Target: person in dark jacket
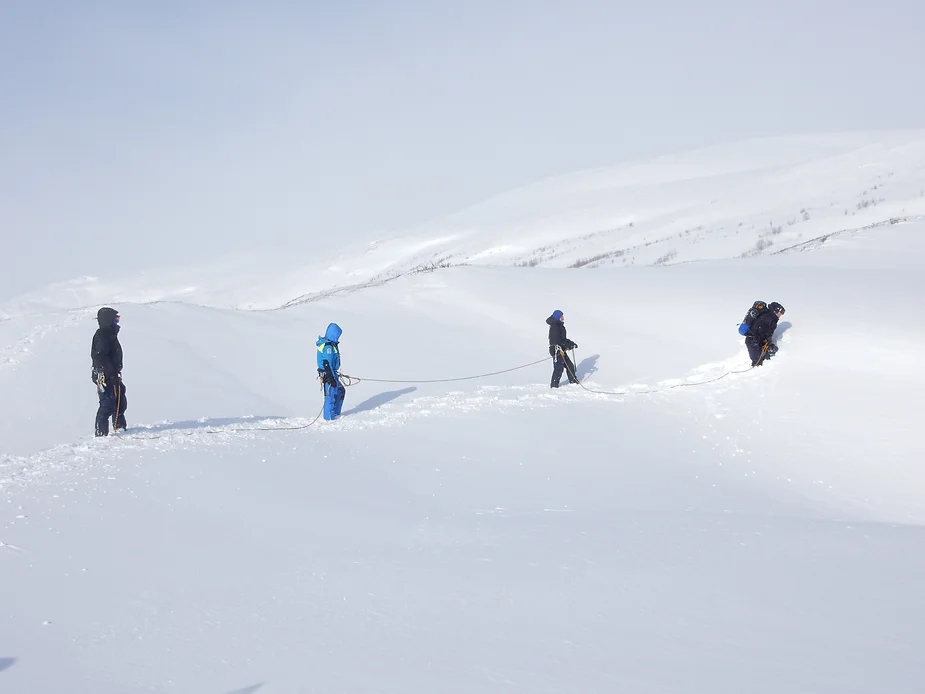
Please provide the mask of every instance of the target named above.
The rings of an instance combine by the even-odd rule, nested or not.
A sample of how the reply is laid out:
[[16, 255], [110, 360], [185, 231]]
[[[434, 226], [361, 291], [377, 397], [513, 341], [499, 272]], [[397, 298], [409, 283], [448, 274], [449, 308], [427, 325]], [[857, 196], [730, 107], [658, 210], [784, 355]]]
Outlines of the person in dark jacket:
[[112, 419], [114, 430], [126, 429], [125, 412], [127, 408], [124, 385], [121, 378], [121, 373], [123, 366], [123, 354], [121, 345], [118, 339], [120, 316], [114, 308], [103, 307], [98, 310], [97, 318], [99, 327], [93, 337], [91, 349], [92, 369], [92, 378], [97, 387], [99, 398], [99, 407], [96, 417], [95, 432], [96, 436], [109, 436], [109, 420]]
[[764, 361], [774, 356], [778, 350], [778, 346], [771, 341], [778, 324], [779, 318], [785, 314], [785, 308], [778, 302], [771, 302], [766, 308], [760, 310], [745, 335], [745, 342], [753, 367], [761, 365]]
[[564, 315], [561, 310], [555, 310], [546, 321], [549, 326], [549, 354], [554, 359], [554, 364], [550, 387], [555, 388], [559, 387], [563, 369], [567, 374], [569, 383], [578, 383], [575, 367], [571, 359], [566, 355], [567, 350], [578, 348], [578, 344], [567, 338]]

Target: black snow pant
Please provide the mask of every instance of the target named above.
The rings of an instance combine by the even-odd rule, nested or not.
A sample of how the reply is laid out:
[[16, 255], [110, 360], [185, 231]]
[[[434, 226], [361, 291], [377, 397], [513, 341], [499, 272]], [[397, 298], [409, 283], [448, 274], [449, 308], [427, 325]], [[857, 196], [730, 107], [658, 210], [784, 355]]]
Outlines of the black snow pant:
[[753, 366], [759, 365], [774, 356], [778, 350], [777, 346], [769, 341], [767, 350], [762, 357], [762, 342], [756, 338], [746, 337], [745, 342]]
[[127, 408], [126, 391], [124, 384], [120, 379], [113, 379], [101, 392], [98, 388], [99, 402], [99, 408], [96, 415], [95, 432], [96, 436], [107, 436], [109, 432], [109, 419], [113, 420], [115, 430], [125, 429], [127, 425], [124, 414]]
[[[563, 351], [556, 351], [553, 356], [554, 364], [550, 387], [555, 388], [559, 387], [563, 370], [566, 370], [569, 383], [578, 383], [575, 370], [575, 366], [567, 354]], [[551, 351], [555, 350], [555, 347], [550, 347]]]

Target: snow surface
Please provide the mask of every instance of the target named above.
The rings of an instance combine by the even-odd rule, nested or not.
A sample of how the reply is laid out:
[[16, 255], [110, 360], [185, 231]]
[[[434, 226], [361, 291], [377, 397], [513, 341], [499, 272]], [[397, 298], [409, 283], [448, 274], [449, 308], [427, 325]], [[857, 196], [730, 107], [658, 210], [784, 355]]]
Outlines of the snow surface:
[[[919, 692], [925, 679], [925, 529], [925, 444], [920, 436], [923, 386], [922, 272], [925, 261], [925, 134], [900, 132], [747, 143], [542, 182], [394, 239], [368, 240], [310, 260], [262, 254], [125, 278], [82, 278], [0, 304], [0, 573], [5, 600], [0, 615], [0, 691], [17, 693], [580, 692], [794, 693]], [[98, 441], [91, 436], [95, 402], [87, 352], [101, 303], [121, 311], [130, 434]], [[343, 371], [362, 380], [349, 389], [341, 421], [315, 421], [322, 402], [314, 375], [314, 340], [332, 319], [342, 325]], [[779, 356], [752, 371], [735, 327], [753, 300], [783, 302]], [[584, 386], [550, 390], [545, 318], [557, 307], [565, 312]], [[525, 366], [483, 379], [431, 383], [380, 383], [464, 377]], [[760, 238], [774, 244], [750, 254]]]

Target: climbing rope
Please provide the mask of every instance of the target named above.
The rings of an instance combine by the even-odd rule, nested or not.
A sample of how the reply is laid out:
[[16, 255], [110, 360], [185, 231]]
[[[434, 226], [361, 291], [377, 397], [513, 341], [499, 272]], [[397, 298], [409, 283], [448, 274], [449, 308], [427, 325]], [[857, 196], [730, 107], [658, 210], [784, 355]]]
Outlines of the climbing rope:
[[119, 412], [121, 405], [121, 381], [117, 378], [112, 385], [116, 395], [116, 408], [112, 416], [112, 425], [113, 431], [117, 431], [118, 427]]
[[756, 361], [755, 366], [757, 366], [761, 364], [765, 358], [767, 353], [769, 349], [770, 344], [766, 339], [763, 344], [761, 352], [758, 360]]
[[307, 424], [297, 426], [275, 427], [255, 427], [237, 428], [213, 430], [207, 430], [206, 433], [213, 434], [228, 432], [268, 431], [291, 431], [307, 429], [316, 423], [322, 417], [324, 409], [324, 404], [315, 417]]
[[[296, 426], [274, 427], [239, 427], [220, 429], [206, 429], [201, 432], [192, 431], [190, 432], [179, 432], [179, 435], [186, 436], [194, 436], [198, 433], [211, 434], [230, 433], [243, 433], [251, 431], [293, 431], [307, 429], [316, 423], [322, 417], [324, 405], [323, 404], [317, 415], [307, 424]], [[161, 434], [149, 435], [129, 434], [124, 437], [139, 440], [150, 440], [163, 438]]]
[[537, 365], [546, 361], [548, 357], [526, 364], [503, 370], [470, 376], [440, 379], [416, 380], [406, 380], [363, 378], [348, 376], [344, 374], [340, 374], [340, 378], [350, 380], [344, 386], [352, 386], [364, 381], [369, 382], [402, 384], [421, 383], [441, 383], [465, 381], [483, 378], [511, 372]]
[[[549, 357], [545, 357], [540, 360], [500, 371], [463, 377], [440, 379], [418, 380], [401, 380], [364, 378], [354, 377], [344, 374], [339, 374], [339, 378], [343, 381], [346, 388], [364, 381], [368, 382], [401, 384], [422, 383], [442, 383], [472, 380], [507, 373], [537, 365], [546, 362]], [[634, 390], [612, 391], [598, 390], [589, 388], [580, 381], [566, 360], [566, 367], [572, 379], [582, 388], [588, 392], [604, 395], [626, 395], [655, 394], [676, 388], [703, 385], [715, 382], [731, 375], [745, 373], [751, 370], [752, 366], [744, 369], [728, 371], [716, 377], [701, 381], [685, 383], [680, 383], [660, 388], [645, 390]], [[765, 345], [762, 352], [762, 360], [767, 350], [767, 345]], [[566, 356], [564, 350], [560, 350], [562, 357]], [[572, 352], [574, 361], [574, 348]]]
[[[619, 396], [626, 395], [656, 394], [677, 388], [704, 385], [718, 381], [728, 376], [736, 374], [746, 373], [752, 370], [754, 366], [738, 370], [728, 371], [716, 377], [701, 381], [674, 384], [666, 387], [646, 390], [635, 390], [613, 391], [597, 390], [589, 388], [580, 380], [569, 365], [568, 359], [564, 359], [566, 369], [576, 384], [586, 391], [591, 393], [603, 395], [615, 395]], [[762, 352], [762, 358], [767, 348], [766, 344]], [[564, 352], [560, 349], [564, 358]]]
[[[473, 380], [508, 373], [527, 368], [546, 362], [549, 356], [542, 359], [503, 370], [462, 377], [435, 379], [417, 379], [411, 380], [364, 378], [355, 377], [340, 373], [338, 377], [345, 388], [353, 386], [362, 382], [404, 384], [446, 383]], [[719, 381], [731, 375], [746, 373], [752, 370], [755, 366], [725, 372], [718, 376], [703, 381], [679, 383], [664, 387], [646, 390], [628, 390], [614, 391], [591, 389], [579, 380], [568, 360], [564, 351], [560, 347], [559, 352], [564, 359], [569, 376], [584, 390], [592, 394], [621, 396], [628, 395], [655, 394], [677, 388], [703, 385]], [[324, 405], [309, 423], [297, 426], [275, 427], [240, 427], [212, 430], [208, 429], [203, 432], [207, 434], [232, 433], [242, 433], [252, 431], [294, 431], [307, 429], [313, 425], [323, 416]], [[160, 439], [161, 435], [129, 435], [128, 438], [143, 439]], [[769, 346], [764, 344], [760, 358], [756, 365], [762, 363]], [[194, 436], [197, 432], [179, 432], [185, 436]], [[572, 354], [574, 360], [574, 348]]]

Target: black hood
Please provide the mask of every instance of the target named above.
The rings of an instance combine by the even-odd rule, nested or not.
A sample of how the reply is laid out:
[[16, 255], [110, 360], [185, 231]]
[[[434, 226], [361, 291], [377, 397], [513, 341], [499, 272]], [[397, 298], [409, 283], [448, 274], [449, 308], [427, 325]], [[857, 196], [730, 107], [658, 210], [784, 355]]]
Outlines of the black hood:
[[120, 314], [115, 309], [108, 307], [103, 307], [98, 310], [97, 316], [99, 327], [104, 329], [117, 327], [119, 326], [114, 326], [114, 318]]

